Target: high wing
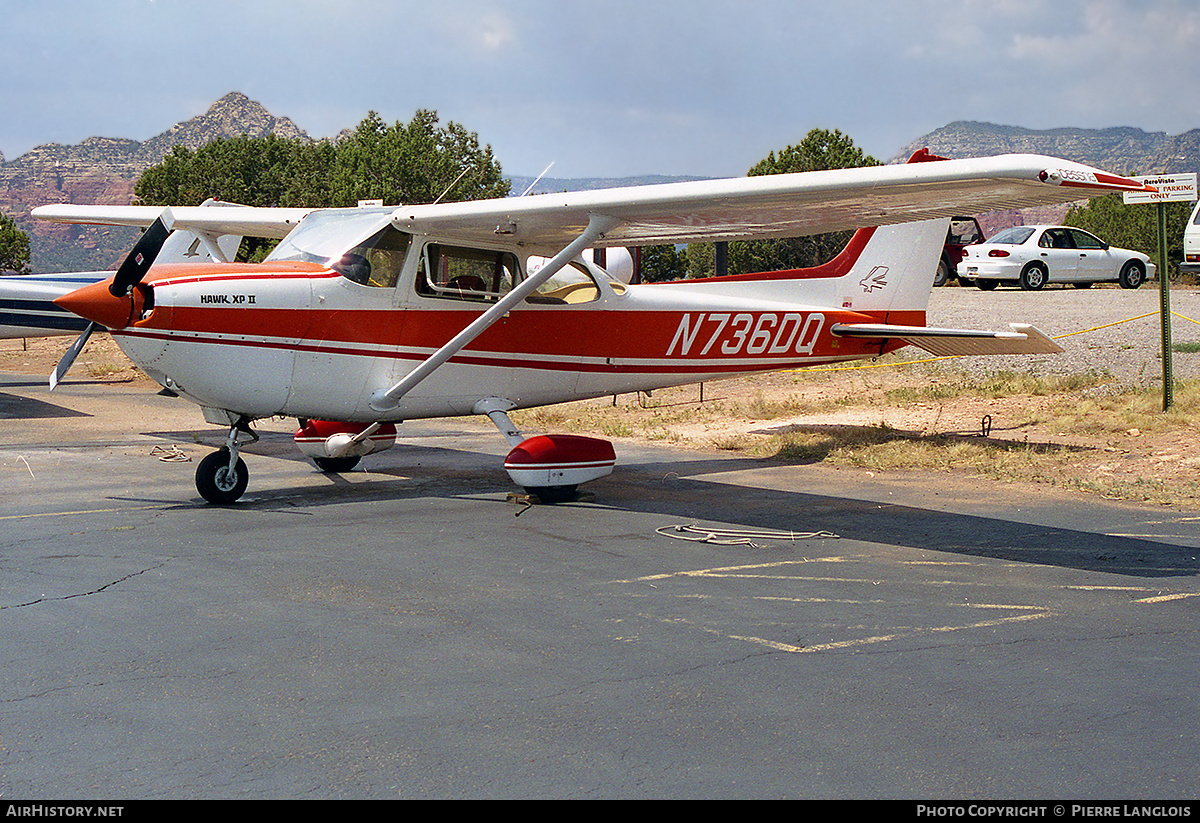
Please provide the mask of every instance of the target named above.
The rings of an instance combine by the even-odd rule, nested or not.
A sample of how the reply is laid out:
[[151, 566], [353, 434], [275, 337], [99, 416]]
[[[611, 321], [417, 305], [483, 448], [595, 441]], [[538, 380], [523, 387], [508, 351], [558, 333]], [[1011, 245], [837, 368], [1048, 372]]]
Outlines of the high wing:
[[[1144, 184], [1062, 159], [1037, 155], [1005, 155], [987, 158], [931, 162], [667, 184], [441, 204], [400, 206], [392, 214], [393, 225], [404, 231], [433, 234], [465, 243], [516, 242], [531, 252], [553, 255], [584, 234], [592, 217], [604, 217], [607, 228], [590, 245], [604, 247], [796, 236], [1004, 209], [1068, 202], [1108, 191], [1146, 190]], [[312, 209], [172, 207], [175, 227], [199, 233], [283, 237]], [[159, 207], [49, 205], [33, 210], [35, 218], [59, 222], [149, 226], [162, 212]]]
[[1142, 183], [1068, 161], [1040, 155], [1006, 155], [988, 158], [930, 162], [622, 188], [483, 201], [399, 207], [393, 214], [393, 223], [401, 230], [456, 238], [464, 242], [494, 242], [499, 236], [534, 249], [558, 250], [584, 232], [591, 217], [601, 215], [618, 223], [593, 244], [602, 247], [797, 236], [953, 216], [959, 214], [1069, 202], [1107, 191], [1146, 190]]

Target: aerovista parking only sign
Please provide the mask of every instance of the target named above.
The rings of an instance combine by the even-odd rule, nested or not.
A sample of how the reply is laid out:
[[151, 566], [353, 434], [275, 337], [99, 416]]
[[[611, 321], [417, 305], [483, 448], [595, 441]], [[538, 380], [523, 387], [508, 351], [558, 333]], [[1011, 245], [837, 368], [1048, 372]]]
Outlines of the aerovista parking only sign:
[[1154, 187], [1157, 191], [1153, 192], [1124, 192], [1123, 196], [1125, 204], [1188, 201], [1197, 201], [1197, 173], [1192, 173], [1181, 174], [1144, 176], [1132, 178], [1148, 186]]
[[1173, 400], [1173, 379], [1171, 339], [1169, 279], [1167, 274], [1166, 219], [1166, 202], [1197, 200], [1197, 173], [1143, 176], [1134, 178], [1145, 185], [1155, 188], [1153, 192], [1123, 192], [1124, 204], [1158, 204], [1158, 275], [1160, 292], [1161, 340], [1163, 375], [1163, 411], [1168, 410]]

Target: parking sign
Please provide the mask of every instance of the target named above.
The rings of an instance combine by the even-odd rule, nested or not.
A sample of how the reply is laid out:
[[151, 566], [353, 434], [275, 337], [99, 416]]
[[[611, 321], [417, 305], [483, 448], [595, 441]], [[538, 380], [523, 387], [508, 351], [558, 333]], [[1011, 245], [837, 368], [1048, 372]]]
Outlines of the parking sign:
[[1197, 173], [1156, 175], [1137, 177], [1132, 178], [1144, 184], [1156, 188], [1157, 192], [1124, 192], [1123, 196], [1125, 204], [1146, 203], [1154, 203], [1197, 200]]

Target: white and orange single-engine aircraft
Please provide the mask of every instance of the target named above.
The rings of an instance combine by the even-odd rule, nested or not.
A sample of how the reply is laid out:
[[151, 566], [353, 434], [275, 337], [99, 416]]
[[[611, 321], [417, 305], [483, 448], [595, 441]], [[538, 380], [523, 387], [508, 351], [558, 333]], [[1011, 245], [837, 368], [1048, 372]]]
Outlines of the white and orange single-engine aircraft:
[[[608, 441], [569, 435], [522, 436], [507, 416], [513, 409], [875, 356], [912, 344], [938, 355], [1056, 352], [1059, 346], [1029, 325], [998, 332], [928, 328], [925, 321], [932, 280], [950, 216], [1068, 201], [1116, 191], [1145, 190], [1141, 183], [1064, 160], [1028, 155], [947, 161], [919, 151], [909, 164], [442, 204], [317, 210], [267, 208], [44, 206], [33, 211], [39, 219], [149, 227], [116, 274], [53, 300], [59, 306], [109, 331], [134, 363], [165, 387], [202, 407], [206, 421], [229, 427], [227, 445], [200, 462], [195, 478], [200, 495], [214, 503], [230, 503], [243, 495], [249, 475], [238, 451], [255, 437], [250, 421], [279, 415], [300, 419], [296, 442], [324, 471], [348, 471], [362, 456], [394, 445], [397, 423], [414, 418], [487, 414], [513, 447], [504, 463], [514, 482], [547, 501], [569, 499], [579, 484], [610, 474], [616, 454]], [[628, 286], [580, 255], [591, 248], [796, 236], [858, 228], [842, 254], [815, 269]], [[283, 239], [261, 264], [228, 263], [242, 235]], [[164, 243], [206, 253], [209, 263], [154, 263]], [[87, 330], [50, 379], [57, 383], [86, 338]]]

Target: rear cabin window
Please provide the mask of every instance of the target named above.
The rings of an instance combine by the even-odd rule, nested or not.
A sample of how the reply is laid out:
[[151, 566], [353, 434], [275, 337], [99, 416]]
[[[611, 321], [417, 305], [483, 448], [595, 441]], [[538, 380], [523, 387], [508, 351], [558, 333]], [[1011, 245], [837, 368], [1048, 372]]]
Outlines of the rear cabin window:
[[511, 290], [515, 280], [520, 278], [520, 268], [516, 257], [511, 253], [434, 244], [425, 246], [417, 279], [417, 292], [423, 295], [446, 299], [493, 302]]
[[[494, 302], [513, 289], [514, 284], [525, 278], [517, 257], [513, 253], [436, 244], [425, 246], [417, 276], [417, 293], [428, 297], [479, 302]], [[527, 303], [545, 305], [565, 305], [591, 302], [600, 299], [600, 290], [592, 276], [579, 263], [572, 263], [557, 273], [525, 299]]]
[[576, 261], [563, 268], [538, 288], [535, 293], [527, 298], [527, 302], [543, 304], [576, 304], [592, 302], [600, 298], [600, 291], [595, 281], [586, 268]]

